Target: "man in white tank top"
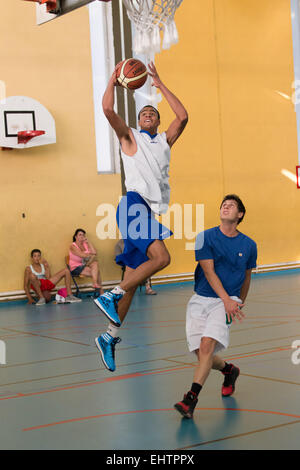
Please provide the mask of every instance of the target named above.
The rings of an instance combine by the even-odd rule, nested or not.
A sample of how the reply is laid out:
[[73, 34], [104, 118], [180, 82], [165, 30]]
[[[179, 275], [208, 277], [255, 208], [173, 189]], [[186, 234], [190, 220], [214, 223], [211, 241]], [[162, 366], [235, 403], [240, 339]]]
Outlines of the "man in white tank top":
[[[31, 251], [31, 265], [26, 267], [24, 275], [24, 287], [25, 293], [28, 299], [28, 304], [34, 304], [38, 306], [44, 305], [51, 300], [51, 292], [59, 281], [64, 278], [67, 291], [66, 303], [72, 303], [80, 302], [82, 300], [72, 295], [71, 284], [71, 275], [69, 269], [65, 268], [53, 275], [51, 275], [50, 268], [48, 262], [41, 257], [41, 252], [38, 248]], [[39, 299], [36, 304], [30, 292], [31, 287], [35, 291]]]
[[[121, 340], [118, 336], [119, 329], [128, 311], [136, 289], [143, 281], [169, 265], [170, 261], [170, 255], [163, 241], [171, 235], [170, 230], [160, 224], [154, 217], [155, 213], [160, 214], [167, 211], [170, 197], [169, 176], [170, 149], [184, 130], [188, 120], [188, 114], [182, 103], [162, 82], [152, 61], [149, 65], [149, 74], [153, 81], [152, 85], [159, 89], [176, 116], [165, 132], [158, 135], [157, 131], [160, 124], [160, 116], [158, 111], [151, 105], [144, 106], [138, 115], [140, 132], [127, 126], [125, 122], [114, 110], [114, 88], [118, 83], [116, 77], [117, 65], [104, 94], [102, 103], [104, 113], [119, 139], [125, 175], [125, 184], [128, 194], [121, 199], [117, 212], [117, 220], [125, 245], [124, 252], [116, 259], [117, 263], [127, 267], [121, 285], [93, 300], [110, 321], [107, 332], [95, 339], [96, 345], [106, 368], [111, 371], [115, 371], [115, 363], [114, 359], [115, 345]], [[135, 218], [130, 216], [130, 210], [137, 206], [143, 220], [141, 224], [146, 231], [146, 235], [136, 237], [130, 227]]]

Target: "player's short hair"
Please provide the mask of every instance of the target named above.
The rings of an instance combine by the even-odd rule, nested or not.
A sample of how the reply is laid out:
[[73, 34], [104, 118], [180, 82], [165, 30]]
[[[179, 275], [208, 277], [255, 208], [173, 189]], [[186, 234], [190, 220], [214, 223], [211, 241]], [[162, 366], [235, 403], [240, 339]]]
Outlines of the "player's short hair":
[[31, 259], [33, 257], [34, 253], [38, 253], [41, 254], [41, 250], [39, 249], [33, 249], [31, 252]]
[[86, 232], [84, 229], [78, 228], [75, 232], [73, 236], [73, 242], [77, 241], [76, 240], [76, 236], [77, 236], [79, 232], [82, 232], [85, 236]]
[[237, 204], [239, 212], [241, 212], [244, 214], [240, 218], [238, 222], [238, 224], [241, 223], [245, 215], [246, 211], [246, 209], [243, 203], [239, 197], [237, 195], [233, 194], [229, 194], [224, 197], [220, 207], [221, 208], [224, 202], [228, 200], [234, 200]]
[[142, 111], [146, 108], [151, 108], [155, 111], [157, 115], [159, 120], [160, 120], [160, 114], [159, 112], [154, 106], [150, 105], [146, 105], [139, 111], [138, 116], [138, 120], [140, 119], [140, 115]]

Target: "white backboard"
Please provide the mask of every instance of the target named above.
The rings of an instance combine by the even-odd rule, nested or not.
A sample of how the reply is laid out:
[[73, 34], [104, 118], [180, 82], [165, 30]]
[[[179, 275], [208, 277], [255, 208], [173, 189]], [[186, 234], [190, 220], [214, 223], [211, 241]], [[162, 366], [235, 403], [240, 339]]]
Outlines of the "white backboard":
[[[70, 12], [74, 10], [90, 3], [94, 1], [100, 1], [98, 0], [56, 0], [57, 5], [55, 10], [53, 13], [47, 11], [47, 3], [41, 4], [36, 3], [36, 16], [38, 25], [45, 23], [54, 19]], [[106, 1], [108, 0], [101, 0]]]
[[[31, 147], [51, 144], [56, 143], [56, 131], [54, 118], [48, 110], [37, 101], [31, 98], [23, 96], [15, 96], [6, 98], [0, 101], [0, 147], [21, 149]], [[45, 131], [45, 134], [35, 137], [25, 144], [18, 144], [18, 132], [23, 131], [31, 131], [34, 130]]]

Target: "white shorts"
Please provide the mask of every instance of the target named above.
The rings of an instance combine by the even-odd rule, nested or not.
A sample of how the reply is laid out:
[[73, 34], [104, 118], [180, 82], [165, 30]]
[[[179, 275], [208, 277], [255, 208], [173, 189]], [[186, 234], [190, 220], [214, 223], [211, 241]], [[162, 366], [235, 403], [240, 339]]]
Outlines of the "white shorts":
[[[226, 323], [226, 314], [223, 301], [219, 298], [201, 296], [195, 293], [191, 298], [187, 306], [186, 319], [186, 331], [188, 347], [190, 352], [195, 352], [200, 348], [200, 344], [202, 337], [209, 337], [215, 339], [217, 342], [215, 349], [215, 353], [228, 347], [229, 343], [229, 330], [231, 325]], [[241, 303], [241, 299], [233, 295], [231, 299]]]

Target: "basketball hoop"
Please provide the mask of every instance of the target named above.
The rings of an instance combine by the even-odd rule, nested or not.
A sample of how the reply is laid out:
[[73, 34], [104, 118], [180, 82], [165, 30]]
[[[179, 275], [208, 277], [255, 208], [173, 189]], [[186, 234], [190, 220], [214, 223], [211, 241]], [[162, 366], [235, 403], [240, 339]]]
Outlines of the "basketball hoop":
[[175, 12], [183, 0], [123, 0], [129, 18], [135, 27], [135, 31], [132, 48], [136, 54], [143, 54], [151, 52], [160, 52], [161, 47], [160, 31], [163, 31], [163, 36], [162, 49], [168, 49], [173, 44], [178, 43], [178, 34], [174, 19]]
[[[32, 130], [28, 131], [19, 131], [17, 134], [17, 135], [18, 141], [17, 139], [18, 144], [25, 144], [35, 137], [45, 134], [45, 131], [39, 130]], [[5, 151], [6, 150], [13, 150], [13, 148], [11, 147], [1, 147], [1, 150]]]
[[41, 130], [34, 130], [30, 131], [19, 131], [18, 134], [18, 144], [25, 144], [29, 141], [35, 137], [45, 134], [45, 131]]
[[46, 4], [47, 12], [55, 11], [57, 7], [57, 0], [25, 0], [28, 1], [32, 1], [40, 4], [41, 5]]

